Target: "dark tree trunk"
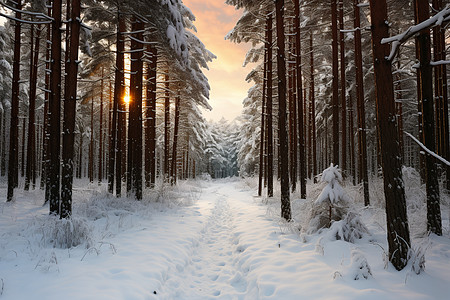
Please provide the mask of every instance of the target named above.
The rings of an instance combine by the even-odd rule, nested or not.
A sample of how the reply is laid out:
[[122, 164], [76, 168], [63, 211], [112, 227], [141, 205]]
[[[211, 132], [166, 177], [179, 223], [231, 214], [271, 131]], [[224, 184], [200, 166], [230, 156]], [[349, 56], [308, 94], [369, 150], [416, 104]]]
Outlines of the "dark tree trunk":
[[143, 38], [144, 23], [135, 17], [132, 17], [131, 31], [136, 33], [131, 41], [131, 65], [130, 88], [129, 118], [128, 135], [128, 163], [127, 192], [131, 192], [137, 200], [142, 200], [142, 93], [143, 63], [142, 59], [143, 53], [143, 44], [140, 42]]
[[124, 89], [124, 41], [122, 33], [126, 31], [125, 17], [118, 11], [118, 24], [116, 36], [116, 66], [115, 71], [114, 94], [111, 129], [110, 137], [109, 154], [108, 188], [109, 192], [112, 194], [114, 190], [114, 181], [116, 178], [116, 194], [119, 198], [121, 194], [121, 179], [122, 173], [121, 169], [122, 163], [122, 158], [121, 151], [123, 123]]
[[344, 13], [343, 0], [339, 0], [339, 24], [340, 32], [339, 30], [340, 52], [340, 75], [341, 79], [340, 83], [341, 91], [341, 130], [342, 134], [341, 165], [342, 172], [345, 174], [347, 170], [347, 118], [346, 95], [346, 73], [345, 50], [345, 38], [343, 30], [344, 30]]
[[[164, 114], [164, 168], [164, 181], [167, 181], [169, 176], [169, 157], [170, 145], [169, 147], [170, 139], [170, 91], [169, 93], [170, 86], [169, 81], [169, 77], [168, 72], [165, 76], [165, 91]], [[166, 71], [169, 72], [169, 70]]]
[[[288, 97], [289, 109], [289, 152], [291, 187], [293, 193], [297, 188], [297, 145], [298, 141], [297, 136], [297, 105], [296, 101], [297, 91], [293, 88], [296, 87], [296, 78], [295, 76], [296, 68], [294, 59], [295, 51], [294, 39], [292, 35], [295, 31], [295, 29], [289, 25], [289, 30], [291, 34], [288, 39], [289, 48], [288, 65], [288, 84], [289, 86], [288, 91], [289, 99]], [[294, 60], [294, 63], [289, 63]]]
[[267, 113], [267, 191], [268, 197], [273, 197], [273, 156], [273, 116], [272, 112], [273, 102], [273, 82], [272, 78], [273, 68], [273, 40], [272, 38], [273, 34], [272, 27], [273, 17], [272, 13], [269, 13], [267, 22], [268, 28], [268, 36], [267, 41], [268, 49], [267, 56], [268, 60], [267, 65], [267, 103], [266, 107]]
[[402, 178], [401, 163], [398, 141], [398, 133], [395, 120], [395, 107], [391, 61], [385, 59], [389, 56], [390, 46], [386, 44], [381, 44], [381, 39], [388, 37], [387, 6], [385, 0], [370, 0], [370, 5], [372, 25], [372, 41], [376, 94], [377, 121], [380, 132], [383, 178], [384, 176], [384, 189], [386, 204], [387, 237], [389, 249], [389, 258], [391, 262], [397, 270], [401, 270], [407, 265], [408, 259], [408, 251], [411, 245], [406, 210], [406, 206], [404, 186]]
[[332, 96], [332, 112], [333, 126], [332, 124], [333, 132], [333, 162], [335, 165], [339, 165], [339, 103], [339, 66], [338, 43], [338, 21], [337, 0], [331, 0], [331, 7], [332, 29], [332, 75], [333, 73], [332, 88], [333, 91]]
[[146, 143], [145, 159], [146, 181], [146, 187], [154, 188], [156, 177], [156, 90], [157, 48], [154, 46], [148, 45], [147, 50], [150, 56], [150, 61], [148, 64], [147, 97], [146, 110]]
[[279, 155], [280, 161], [281, 196], [281, 215], [285, 220], [290, 221], [291, 219], [290, 193], [289, 188], [289, 168], [288, 145], [288, 137], [286, 127], [286, 76], [285, 53], [284, 13], [284, 0], [276, 0], [275, 4], [276, 14], [277, 42], [278, 49], [277, 52], [277, 62], [279, 109], [279, 139], [280, 151]]
[[89, 180], [92, 184], [94, 180], [94, 98], [92, 95], [91, 102], [90, 123], [90, 134], [89, 155], [89, 161], [88, 174]]
[[265, 168], [264, 167], [264, 160], [265, 138], [265, 128], [266, 126], [265, 121], [266, 113], [265, 109], [266, 103], [267, 69], [267, 59], [268, 61], [267, 53], [269, 45], [267, 41], [268, 37], [268, 18], [266, 21], [265, 44], [264, 52], [263, 73], [262, 101], [261, 116], [261, 123], [260, 146], [259, 169], [258, 195], [258, 196], [262, 196], [263, 182], [263, 176]]
[[82, 174], [83, 156], [83, 132], [80, 132], [79, 150], [79, 154], [78, 171], [78, 178], [80, 178], [81, 180]]
[[69, 51], [69, 55], [66, 59], [66, 64], [67, 68], [66, 72], [64, 108], [63, 137], [62, 164], [63, 163], [61, 185], [61, 210], [60, 214], [61, 218], [70, 218], [72, 211], [72, 192], [74, 161], [75, 128], [76, 112], [77, 85], [78, 63], [78, 57], [79, 39], [80, 25], [81, 21], [80, 16], [81, 4], [80, 0], [72, 0], [71, 2]]
[[26, 119], [27, 119], [24, 115], [22, 121], [23, 121], [22, 126], [22, 140], [21, 147], [22, 145], [21, 158], [21, 177], [24, 177], [25, 173], [25, 156], [26, 132]]
[[104, 70], [102, 66], [101, 77], [100, 102], [99, 105], [100, 105], [99, 128], [99, 142], [98, 163], [98, 181], [99, 185], [101, 184], [103, 175], [103, 96], [104, 82], [103, 78], [104, 74]]
[[176, 184], [177, 170], [177, 152], [178, 134], [179, 130], [180, 108], [180, 95], [177, 95], [175, 99], [175, 108], [174, 129], [174, 133], [172, 150], [172, 154], [170, 179], [171, 185]]
[[[450, 160], [449, 129], [448, 106], [447, 81], [447, 74], [446, 65], [442, 64], [434, 67], [435, 71], [435, 80], [436, 102], [439, 106], [440, 110], [436, 113], [439, 117], [439, 124], [437, 121], [438, 130], [440, 138], [440, 145], [441, 147], [440, 152], [445, 159]], [[433, 27], [434, 61], [446, 61], [445, 34], [445, 28], [439, 26]], [[445, 185], [447, 192], [450, 191], [450, 167], [445, 165], [446, 175], [446, 185]], [[433, 0], [432, 3], [434, 11], [441, 11], [443, 7], [442, 0]]]
[[[18, 186], [18, 130], [19, 122], [18, 118], [19, 110], [19, 92], [20, 70], [21, 26], [21, 23], [16, 21], [15, 27], [14, 50], [13, 67], [12, 90], [11, 106], [10, 129], [9, 161], [8, 168], [8, 179], [7, 202], [13, 201], [14, 188]], [[22, 8], [21, 0], [17, 0], [17, 4], [16, 7], [18, 10], [15, 15], [16, 19], [21, 19], [21, 15], [20, 11]]]
[[314, 177], [314, 183], [315, 181], [315, 175], [317, 175], [317, 143], [316, 139], [317, 139], [316, 133], [315, 106], [315, 86], [314, 79], [315, 81], [314, 73], [314, 69], [313, 36], [311, 30], [310, 37], [310, 73], [311, 79], [310, 77], [311, 85], [311, 115], [310, 115], [312, 126], [311, 125], [312, 137], [312, 159], [313, 163], [312, 172], [312, 177]]
[[366, 206], [370, 205], [369, 188], [368, 178], [367, 157], [366, 132], [365, 117], [364, 91], [363, 82], [362, 48], [361, 44], [360, 13], [359, 0], [354, 0], [354, 28], [358, 30], [355, 31], [355, 58], [356, 80], [357, 111], [358, 141], [359, 148], [358, 157], [359, 176], [363, 183], [364, 197], [364, 203]]
[[[433, 96], [432, 67], [430, 64], [431, 56], [431, 45], [429, 28], [420, 32], [417, 39], [418, 43], [419, 56], [418, 57], [420, 65], [419, 69], [420, 75], [420, 82], [422, 95], [423, 131], [423, 138], [425, 145], [429, 150], [434, 152], [436, 148], [435, 140], [434, 121]], [[426, 157], [426, 179], [427, 201], [427, 229], [432, 232], [438, 235], [442, 235], [442, 227], [440, 207], [439, 186], [437, 170], [437, 165], [434, 157], [428, 154]], [[415, 9], [416, 25], [430, 18], [428, 1], [422, 1], [416, 0]]]
[[57, 215], [60, 213], [59, 207], [60, 203], [60, 148], [61, 144], [60, 140], [61, 126], [60, 122], [61, 120], [61, 30], [62, 24], [61, 20], [62, 0], [54, 0], [52, 7], [52, 15], [53, 19], [52, 24], [51, 69], [51, 81], [50, 85], [51, 95], [49, 101], [49, 124], [50, 128], [49, 143], [49, 164], [48, 168], [49, 184], [50, 214]]
[[6, 175], [6, 117], [5, 110], [3, 110], [2, 113], [2, 125], [1, 138], [2, 150], [0, 159], [1, 161], [1, 168], [0, 173], [2, 177]]
[[[43, 124], [43, 134], [42, 159], [40, 189], [43, 190], [45, 186], [45, 203], [49, 202], [49, 196], [48, 167], [48, 160], [49, 130], [49, 109], [50, 87], [50, 74], [48, 70], [50, 70], [50, 58], [51, 48], [48, 41], [50, 41], [51, 37], [51, 28], [49, 23], [47, 27], [46, 43], [45, 41], [46, 48], [45, 87], [44, 111], [43, 116], [44, 121]], [[48, 15], [51, 16], [51, 8], [48, 8]]]
[[354, 130], [354, 108], [352, 96], [350, 95], [348, 100], [348, 104], [347, 106], [349, 110], [349, 145], [350, 149], [349, 154], [349, 160], [350, 162], [349, 167], [350, 173], [352, 177], [353, 185], [356, 185], [356, 181], [355, 162], [355, 151]]
[[294, 1], [294, 10], [295, 16], [294, 21], [294, 25], [296, 33], [295, 49], [296, 57], [296, 82], [297, 106], [298, 130], [299, 158], [300, 180], [300, 186], [301, 198], [306, 199], [306, 168], [305, 145], [304, 116], [303, 103], [305, 100], [303, 97], [303, 88], [301, 63], [301, 39], [300, 16], [300, 7], [298, 1]]
[[[36, 39], [33, 48], [33, 42], [30, 51], [30, 56], [34, 58], [31, 59], [30, 72], [31, 70], [30, 83], [29, 106], [28, 135], [27, 144], [27, 162], [26, 167], [25, 186], [25, 190], [29, 190], [30, 180], [33, 184], [33, 190], [35, 187], [35, 173], [36, 169], [35, 165], [36, 161], [35, 144], [36, 146], [35, 125], [35, 119], [36, 97], [37, 80], [38, 62], [39, 54], [40, 36], [41, 30], [39, 25], [36, 35]], [[34, 30], [33, 26], [31, 26], [31, 30]]]

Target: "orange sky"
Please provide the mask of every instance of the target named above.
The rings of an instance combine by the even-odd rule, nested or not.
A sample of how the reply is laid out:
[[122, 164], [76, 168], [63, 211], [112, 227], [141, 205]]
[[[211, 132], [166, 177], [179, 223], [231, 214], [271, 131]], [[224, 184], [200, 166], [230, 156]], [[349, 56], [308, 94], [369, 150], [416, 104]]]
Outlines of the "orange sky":
[[218, 57], [209, 65], [209, 70], [204, 70], [205, 75], [207, 76], [211, 87], [209, 104], [214, 108], [211, 112], [207, 111], [204, 112], [206, 119], [218, 120], [224, 117], [229, 120], [231, 120], [240, 115], [242, 108], [242, 101], [247, 96], [247, 92], [251, 85], [245, 82], [245, 77], [253, 66], [243, 68], [242, 65], [249, 45], [242, 44], [238, 45], [224, 39], [225, 35], [234, 27], [242, 12], [236, 10], [231, 6], [225, 4], [225, 0], [183, 0], [183, 2], [193, 13], [196, 17], [194, 24], [198, 31], [196, 34], [209, 50]]

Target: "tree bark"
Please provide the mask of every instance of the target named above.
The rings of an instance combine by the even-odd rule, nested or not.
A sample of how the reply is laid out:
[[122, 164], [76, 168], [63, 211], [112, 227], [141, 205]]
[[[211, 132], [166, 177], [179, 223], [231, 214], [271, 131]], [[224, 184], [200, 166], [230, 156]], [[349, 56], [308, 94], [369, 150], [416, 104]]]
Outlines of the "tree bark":
[[132, 17], [131, 31], [136, 33], [131, 41], [131, 65], [130, 88], [129, 118], [128, 137], [128, 164], [127, 191], [134, 195], [137, 200], [142, 200], [142, 91], [143, 63], [142, 59], [143, 53], [143, 44], [139, 41], [143, 41], [144, 23], [136, 17]]
[[116, 178], [116, 196], [120, 197], [121, 193], [122, 173], [122, 157], [121, 153], [122, 137], [124, 118], [123, 114], [124, 98], [124, 39], [122, 33], [126, 31], [125, 19], [119, 8], [118, 17], [118, 22], [116, 36], [116, 62], [114, 88], [114, 92], [111, 131], [110, 135], [109, 158], [108, 185], [108, 191], [112, 194], [114, 190], [114, 181]]
[[66, 85], [65, 92], [63, 132], [62, 170], [61, 191], [61, 210], [60, 214], [61, 218], [70, 218], [72, 214], [72, 188], [73, 180], [74, 158], [75, 127], [76, 113], [77, 84], [78, 64], [78, 59], [79, 37], [81, 18], [80, 20], [81, 0], [72, 0], [71, 5], [69, 55], [67, 62], [66, 78], [65, 85]]
[[94, 98], [92, 95], [91, 99], [91, 103], [90, 122], [90, 134], [89, 155], [89, 163], [88, 172], [89, 180], [92, 184], [94, 180]]
[[341, 163], [340, 167], [344, 175], [347, 170], [347, 119], [346, 90], [346, 69], [345, 52], [344, 27], [344, 13], [343, 0], [339, 0], [339, 25], [340, 57], [340, 75], [341, 79], [340, 83], [341, 91], [341, 131], [342, 135], [341, 137], [342, 141], [341, 156]]
[[364, 200], [365, 207], [366, 206], [370, 205], [369, 188], [368, 178], [367, 157], [366, 131], [365, 118], [365, 112], [363, 78], [362, 51], [361, 41], [360, 14], [359, 0], [354, 0], [354, 28], [358, 30], [355, 31], [355, 58], [356, 80], [357, 111], [358, 141], [359, 150], [358, 153], [358, 163], [360, 178], [363, 182]]
[[291, 221], [290, 191], [289, 190], [289, 168], [288, 145], [288, 137], [286, 127], [286, 76], [285, 53], [284, 13], [284, 0], [276, 0], [275, 4], [276, 14], [277, 42], [278, 49], [277, 52], [277, 64], [278, 86], [279, 108], [279, 137], [280, 151], [279, 155], [280, 161], [281, 195], [281, 216], [287, 221]]
[[148, 64], [147, 97], [146, 110], [146, 144], [145, 159], [146, 181], [146, 187], [154, 188], [156, 177], [156, 90], [157, 48], [154, 46], [148, 45], [147, 50], [150, 56], [150, 61]]
[[296, 57], [296, 81], [297, 107], [298, 129], [297, 131], [298, 135], [299, 153], [300, 185], [301, 198], [306, 199], [306, 168], [305, 145], [304, 116], [303, 103], [305, 100], [303, 97], [303, 89], [301, 61], [301, 45], [300, 10], [300, 6], [299, 1], [294, 1], [294, 12], [295, 16], [294, 21], [294, 25], [296, 33], [295, 49]]
[[53, 16], [52, 27], [51, 62], [51, 81], [50, 85], [51, 95], [49, 101], [49, 124], [50, 128], [49, 145], [49, 169], [48, 167], [49, 184], [50, 214], [57, 215], [60, 213], [60, 160], [61, 156], [60, 152], [61, 140], [60, 136], [61, 132], [61, 46], [61, 30], [62, 24], [61, 20], [62, 2], [61, 0], [54, 0], [52, 7], [52, 18]]
[[315, 92], [314, 59], [313, 35], [311, 30], [310, 35], [310, 66], [311, 98], [311, 115], [310, 115], [312, 126], [311, 125], [312, 137], [312, 177], [314, 177], [314, 182], [316, 182], [315, 177], [317, 174], [317, 136], [316, 129], [315, 97]]
[[[170, 148], [169, 144], [170, 140], [170, 93], [169, 89], [170, 89], [169, 77], [168, 73], [165, 76], [165, 91], [164, 114], [164, 178], [165, 176], [164, 181], [167, 182], [169, 175], [169, 159], [170, 161], [169, 154]], [[168, 68], [167, 72], [169, 72]]]
[[[35, 188], [35, 177], [36, 167], [36, 159], [35, 144], [36, 146], [35, 119], [36, 95], [37, 84], [37, 80], [38, 62], [39, 57], [40, 35], [41, 31], [40, 26], [37, 30], [35, 39], [34, 48], [32, 46], [30, 55], [35, 57], [32, 60], [32, 65], [30, 65], [31, 72], [30, 85], [29, 108], [28, 138], [27, 141], [27, 162], [26, 169], [25, 186], [25, 190], [29, 190], [30, 182], [31, 180], [33, 189]], [[33, 25], [32, 28], [33, 31]]]
[[[11, 106], [10, 129], [9, 161], [8, 166], [8, 179], [7, 202], [13, 201], [14, 188], [18, 185], [18, 132], [19, 121], [18, 119], [19, 107], [19, 92], [20, 70], [21, 27], [21, 23], [16, 20], [15, 26], [14, 49], [13, 67], [12, 90]], [[16, 19], [21, 19], [21, 15], [20, 11], [22, 8], [21, 0], [17, 0], [17, 4], [16, 7], [18, 10], [15, 15]]]
[[338, 43], [338, 27], [337, 23], [338, 21], [337, 0], [331, 0], [331, 7], [332, 29], [332, 72], [333, 76], [332, 83], [332, 91], [333, 89], [332, 98], [332, 114], [333, 126], [332, 124], [333, 132], [333, 162], [335, 165], [339, 165], [339, 103], [339, 66]]
[[98, 163], [98, 181], [99, 185], [101, 184], [103, 175], [103, 97], [104, 81], [103, 76], [104, 78], [104, 69], [102, 66], [101, 77], [100, 102], [99, 105], [100, 105], [99, 128], [99, 142]]
[[273, 81], [272, 77], [273, 69], [273, 40], [272, 38], [273, 34], [272, 27], [273, 17], [272, 13], [269, 13], [267, 22], [268, 28], [268, 32], [267, 45], [268, 49], [267, 56], [268, 60], [267, 67], [267, 103], [266, 107], [267, 113], [267, 191], [269, 199], [274, 196], [273, 187], [273, 125], [273, 115], [272, 111], [273, 103]]
[[[433, 96], [432, 67], [430, 63], [431, 59], [431, 52], [430, 31], [427, 29], [420, 32], [417, 39], [418, 43], [418, 57], [420, 65], [419, 69], [421, 90], [422, 94], [422, 106], [423, 138], [426, 147], [431, 151], [436, 152], [434, 119]], [[426, 165], [426, 180], [427, 202], [427, 229], [432, 232], [438, 235], [442, 235], [442, 225], [440, 207], [439, 184], [438, 180], [437, 165], [434, 157], [430, 155], [426, 155], [425, 161]], [[415, 13], [417, 24], [429, 19], [429, 5], [428, 1], [416, 0]]]
[[[171, 185], [176, 184], [177, 176], [177, 154], [178, 134], [179, 130], [180, 108], [180, 95], [178, 94], [175, 99], [175, 108], [174, 129], [174, 133], [172, 150], [172, 154], [170, 179]], [[177, 92], [180, 93], [180, 91]]]
[[381, 44], [381, 39], [388, 37], [387, 6], [385, 0], [370, 0], [370, 4], [372, 27], [372, 42], [376, 95], [377, 121], [380, 134], [382, 161], [382, 166], [384, 181], [384, 190], [386, 202], [387, 237], [389, 250], [389, 258], [391, 262], [397, 270], [401, 270], [407, 265], [408, 259], [408, 251], [411, 245], [406, 210], [406, 206], [404, 186], [402, 178], [400, 155], [398, 143], [398, 133], [395, 120], [395, 107], [391, 61], [385, 59], [389, 56], [390, 46], [386, 44]]
[[[47, 26], [47, 32], [45, 46], [46, 44], [46, 50], [45, 85], [44, 101], [43, 126], [43, 134], [42, 157], [41, 178], [40, 185], [40, 189], [43, 190], [45, 186], [45, 203], [49, 202], [49, 196], [48, 169], [48, 155], [49, 133], [49, 112], [50, 84], [50, 74], [48, 70], [50, 70], [50, 55], [51, 49], [48, 41], [50, 41], [51, 37], [51, 28], [49, 23]], [[48, 9], [48, 15], [51, 16], [51, 6]]]
[[268, 59], [267, 54], [269, 45], [267, 41], [268, 37], [268, 17], [266, 21], [265, 40], [264, 54], [263, 69], [263, 82], [262, 93], [261, 122], [260, 146], [259, 169], [258, 193], [258, 197], [262, 195], [263, 183], [263, 176], [265, 168], [264, 167], [265, 131], [266, 123], [265, 125], [266, 103], [266, 92], [267, 80], [266, 82], [267, 76], [267, 61]]

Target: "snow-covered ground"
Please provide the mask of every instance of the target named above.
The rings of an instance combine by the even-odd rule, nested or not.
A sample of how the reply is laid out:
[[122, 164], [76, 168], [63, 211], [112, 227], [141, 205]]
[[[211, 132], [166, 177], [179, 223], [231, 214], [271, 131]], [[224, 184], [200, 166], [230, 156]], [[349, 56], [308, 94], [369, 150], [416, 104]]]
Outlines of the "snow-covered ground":
[[[241, 180], [181, 182], [177, 188], [161, 188], [145, 196], [146, 201], [138, 202], [125, 198], [118, 199], [108, 196], [104, 188], [78, 181], [74, 193], [74, 223], [64, 224], [48, 216], [48, 206], [42, 206], [43, 193], [39, 191], [24, 192], [18, 188], [15, 203], [5, 203], [6, 185], [0, 186], [0, 299], [128, 299], [370, 299], [450, 299], [450, 248], [448, 211], [443, 212], [445, 231], [444, 237], [414, 238], [416, 248], [425, 250], [426, 268], [419, 276], [411, 271], [411, 264], [399, 273], [390, 265], [386, 266], [383, 258], [386, 247], [382, 208], [357, 208], [370, 233], [354, 244], [334, 239], [327, 230], [307, 235], [299, 231], [308, 201], [293, 198], [293, 214], [297, 221], [291, 224], [280, 222], [278, 203], [255, 197], [253, 190]], [[60, 227], [75, 234], [72, 238], [64, 240]], [[75, 243], [79, 236], [81, 243], [77, 246], [65, 248], [60, 245]], [[369, 268], [360, 269], [361, 261], [366, 261]], [[76, 232], [70, 230], [73, 224], [77, 225]]]

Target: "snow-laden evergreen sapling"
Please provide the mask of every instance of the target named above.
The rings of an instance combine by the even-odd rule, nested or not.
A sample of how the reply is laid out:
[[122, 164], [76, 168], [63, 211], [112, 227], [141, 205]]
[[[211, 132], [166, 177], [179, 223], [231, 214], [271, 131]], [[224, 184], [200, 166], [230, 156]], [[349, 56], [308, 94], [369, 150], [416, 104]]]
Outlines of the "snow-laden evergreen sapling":
[[[341, 220], [346, 215], [349, 202], [349, 198], [341, 185], [342, 179], [341, 170], [332, 164], [328, 168], [323, 171], [320, 182], [326, 184], [322, 191], [314, 203], [313, 207], [313, 211], [316, 210], [321, 215], [323, 220], [319, 220], [321, 225], [319, 228], [331, 226], [333, 220], [334, 221]], [[324, 211], [327, 211], [328, 221], [326, 225], [324, 216]]]
[[359, 218], [358, 214], [350, 209], [350, 199], [343, 187], [341, 186], [342, 178], [341, 172], [338, 167], [331, 164], [330, 167], [324, 170], [320, 179], [321, 184], [326, 184], [319, 196], [313, 203], [311, 213], [311, 219], [308, 232], [312, 233], [324, 228], [330, 227], [327, 235], [330, 240], [344, 240], [352, 243], [366, 234], [370, 233]]

